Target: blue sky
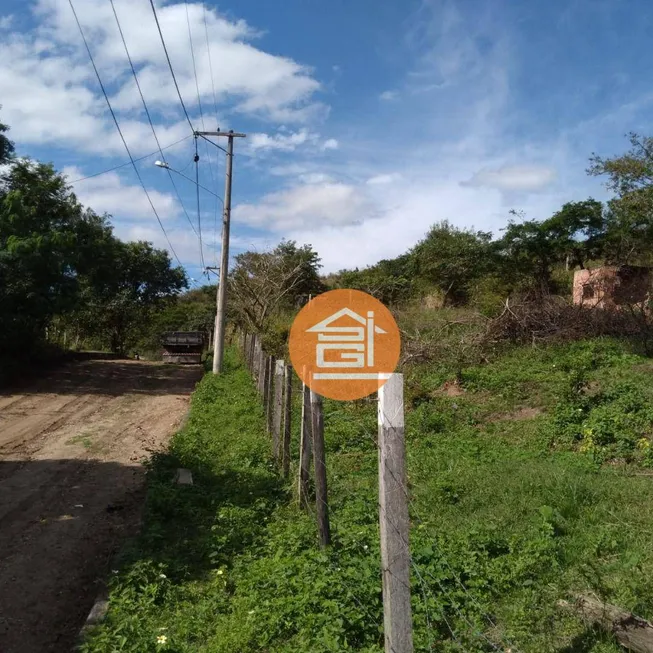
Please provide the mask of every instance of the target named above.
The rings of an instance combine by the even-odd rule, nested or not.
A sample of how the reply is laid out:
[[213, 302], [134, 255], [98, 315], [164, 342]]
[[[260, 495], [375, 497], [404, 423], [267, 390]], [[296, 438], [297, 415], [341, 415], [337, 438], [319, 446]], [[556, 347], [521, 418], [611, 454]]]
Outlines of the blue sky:
[[[315, 246], [327, 271], [369, 264], [405, 252], [438, 220], [500, 233], [513, 207], [533, 218], [545, 218], [567, 201], [608, 197], [600, 181], [584, 174], [591, 152], [609, 155], [626, 150], [625, 133], [632, 130], [650, 135], [653, 95], [649, 69], [653, 6], [643, 0], [561, 0], [529, 2], [501, 0], [243, 0], [216, 4], [157, 2], [162, 28], [194, 128], [203, 128], [196, 91], [199, 85], [205, 127], [247, 131], [248, 138], [235, 143], [232, 252], [272, 247], [284, 237]], [[0, 119], [10, 125], [19, 154], [52, 162], [73, 181], [127, 161], [81, 41], [67, 0], [5, 1], [0, 16], [0, 56], [4, 71], [0, 79]], [[157, 150], [128, 66], [109, 0], [78, 0], [74, 3], [133, 156], [141, 156]], [[148, 0], [115, 0], [115, 6], [162, 146], [191, 135], [167, 67]], [[133, 171], [129, 166], [73, 184], [79, 199], [99, 212], [109, 212], [119, 237], [166, 243]], [[158, 154], [137, 163], [177, 253], [193, 278], [201, 279], [200, 246], [184, 212], [198, 229], [195, 186], [175, 175], [183, 204], [178, 199], [165, 172], [153, 166]], [[212, 264], [219, 255], [215, 198], [202, 190], [200, 200], [205, 263]], [[224, 159], [219, 151], [201, 144], [199, 171], [202, 185], [223, 192]], [[164, 152], [171, 166], [194, 178], [192, 137]], [[194, 76], [189, 37], [189, 22], [198, 75]]]

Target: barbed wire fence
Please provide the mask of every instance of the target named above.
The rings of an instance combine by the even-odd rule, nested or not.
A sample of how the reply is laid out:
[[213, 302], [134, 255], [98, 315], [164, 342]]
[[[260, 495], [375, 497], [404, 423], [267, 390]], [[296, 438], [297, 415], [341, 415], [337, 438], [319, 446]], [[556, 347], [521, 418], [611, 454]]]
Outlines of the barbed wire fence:
[[[378, 394], [378, 438], [372, 433], [365, 434], [379, 452], [379, 496], [378, 505], [381, 535], [383, 592], [383, 625], [386, 653], [413, 653], [413, 643], [410, 584], [410, 571], [417, 582], [418, 592], [412, 597], [424, 616], [429, 651], [441, 650], [442, 635], [450, 640], [448, 650], [469, 651], [465, 642], [476, 651], [497, 651], [521, 653], [514, 643], [502, 636], [495, 620], [466, 586], [437, 543], [433, 540], [440, 562], [486, 625], [482, 629], [467, 616], [459, 600], [445, 584], [424, 565], [417, 564], [411, 553], [409, 534], [411, 516], [422, 526], [427, 526], [410, 494], [405, 473], [403, 375], [393, 373]], [[238, 337], [239, 349], [263, 403], [266, 427], [270, 435], [273, 460], [286, 480], [290, 480], [293, 401], [299, 400], [301, 408], [297, 493], [298, 502], [317, 522], [320, 547], [327, 548], [333, 539], [338, 539], [340, 530], [333, 521], [327, 494], [322, 400], [302, 384], [300, 391], [293, 391], [293, 367], [265, 353], [260, 335], [242, 332]], [[338, 572], [340, 567], [327, 555], [327, 562], [341, 586], [366, 616], [380, 629], [379, 619], [351, 585]], [[437, 618], [430, 613], [432, 604], [439, 606]], [[451, 619], [451, 611], [463, 628], [457, 628]], [[313, 465], [313, 485], [310, 482], [311, 461]], [[442, 633], [435, 623], [439, 618]]]

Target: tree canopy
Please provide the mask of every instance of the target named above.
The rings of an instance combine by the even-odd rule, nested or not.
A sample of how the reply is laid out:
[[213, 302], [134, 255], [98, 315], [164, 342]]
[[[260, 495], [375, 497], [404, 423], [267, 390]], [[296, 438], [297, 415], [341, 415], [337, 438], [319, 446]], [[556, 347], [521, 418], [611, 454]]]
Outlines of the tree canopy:
[[235, 256], [235, 265], [230, 275], [230, 291], [229, 308], [233, 321], [253, 332], [262, 332], [266, 330], [273, 319], [285, 311], [295, 309], [307, 301], [308, 296], [318, 294], [324, 290], [324, 286], [319, 277], [320, 259], [310, 245], [298, 247], [295, 241], [283, 241], [271, 252], [246, 252]]
[[63, 177], [51, 165], [13, 157], [13, 146], [4, 135], [5, 126], [0, 124], [0, 159], [8, 165], [0, 178], [0, 360], [28, 354], [45, 339], [47, 330], [70, 330], [82, 338], [92, 338], [115, 351], [124, 352], [169, 300], [187, 285], [185, 271], [172, 266], [168, 253], [145, 242], [125, 243], [115, 237], [107, 215], [100, 216], [91, 209], [82, 206]]
[[624, 155], [604, 158], [594, 154], [590, 160], [589, 175], [607, 175], [606, 186], [616, 194], [609, 202], [606, 216], [604, 254], [607, 261], [613, 263], [651, 264], [653, 257], [653, 137], [643, 137], [631, 132], [629, 136], [631, 147]]

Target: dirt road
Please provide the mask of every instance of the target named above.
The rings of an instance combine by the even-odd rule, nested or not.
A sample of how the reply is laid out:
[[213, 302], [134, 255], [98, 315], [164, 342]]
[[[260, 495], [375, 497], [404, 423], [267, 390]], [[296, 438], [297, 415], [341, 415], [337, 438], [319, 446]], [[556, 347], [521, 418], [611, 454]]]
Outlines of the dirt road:
[[143, 498], [144, 472], [141, 462], [154, 451], [162, 449], [187, 412], [190, 393], [201, 376], [199, 367], [177, 367], [145, 362], [96, 360], [69, 364], [24, 388], [0, 394], [0, 653], [69, 653], [106, 575], [109, 562], [122, 541], [136, 532]]

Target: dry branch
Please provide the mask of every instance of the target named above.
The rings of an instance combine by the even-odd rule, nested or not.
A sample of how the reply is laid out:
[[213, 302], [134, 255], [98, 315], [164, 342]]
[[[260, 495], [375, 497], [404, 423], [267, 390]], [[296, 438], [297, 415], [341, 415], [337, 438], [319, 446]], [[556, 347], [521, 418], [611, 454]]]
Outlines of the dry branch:
[[653, 624], [645, 619], [636, 616], [616, 606], [602, 602], [592, 597], [585, 595], [576, 595], [574, 602], [559, 601], [558, 605], [577, 613], [583, 620], [612, 634], [621, 646], [635, 653], [653, 653]]

